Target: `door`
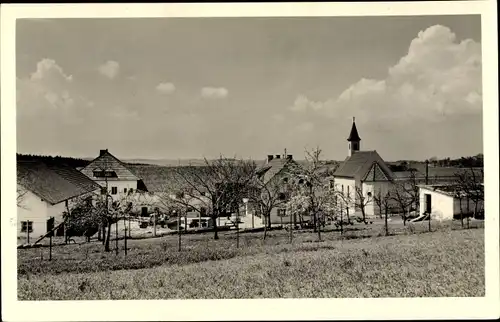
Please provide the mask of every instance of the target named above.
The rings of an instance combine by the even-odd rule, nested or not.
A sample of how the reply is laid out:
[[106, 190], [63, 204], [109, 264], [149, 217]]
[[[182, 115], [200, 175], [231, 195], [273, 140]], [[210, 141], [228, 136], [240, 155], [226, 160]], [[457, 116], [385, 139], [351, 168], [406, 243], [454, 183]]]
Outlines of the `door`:
[[431, 198], [431, 194], [425, 194], [425, 212], [430, 214], [431, 212], [432, 207]]

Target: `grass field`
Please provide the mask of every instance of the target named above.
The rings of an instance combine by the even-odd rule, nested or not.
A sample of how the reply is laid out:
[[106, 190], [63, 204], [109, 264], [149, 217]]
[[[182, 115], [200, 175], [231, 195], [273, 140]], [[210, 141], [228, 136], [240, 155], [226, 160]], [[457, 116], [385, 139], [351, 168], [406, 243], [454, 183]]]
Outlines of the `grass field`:
[[403, 233], [395, 236], [364, 238], [359, 237], [378, 236], [382, 227], [375, 222], [369, 229], [349, 232], [339, 241], [339, 232], [326, 232], [322, 234], [323, 242], [315, 242], [318, 236], [311, 232], [295, 232], [293, 244], [289, 244], [287, 231], [271, 231], [267, 240], [262, 241], [262, 233], [241, 233], [240, 248], [235, 248], [235, 233], [223, 233], [220, 240], [214, 241], [211, 234], [191, 235], [183, 236], [183, 251], [178, 253], [176, 236], [129, 241], [129, 255], [102, 252], [102, 245], [95, 243], [54, 247], [53, 261], [48, 261], [48, 248], [18, 250], [18, 300], [138, 299], [197, 298], [263, 298], [286, 297], [383, 297], [446, 296], [484, 296], [484, 229], [452, 230], [450, 226], [435, 227], [436, 232], [419, 234], [425, 226], [416, 226], [417, 233]]

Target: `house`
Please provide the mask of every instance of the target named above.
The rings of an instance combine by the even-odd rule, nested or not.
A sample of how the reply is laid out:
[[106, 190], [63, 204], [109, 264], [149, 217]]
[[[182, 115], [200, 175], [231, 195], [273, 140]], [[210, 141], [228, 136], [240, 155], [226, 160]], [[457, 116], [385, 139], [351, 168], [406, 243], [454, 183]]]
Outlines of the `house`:
[[[456, 185], [452, 184], [439, 184], [437, 185], [423, 185], [419, 186], [420, 198], [420, 216], [431, 213], [431, 220], [436, 220], [440, 221], [456, 219], [460, 217], [461, 213], [464, 217], [472, 215], [476, 211], [480, 213], [484, 210], [484, 200], [480, 197], [477, 198], [471, 197], [471, 193], [466, 193]], [[482, 184], [476, 187], [480, 189], [478, 196], [482, 196], [483, 188]]]
[[[265, 164], [257, 169], [257, 176], [263, 184], [268, 186], [268, 191], [280, 194], [279, 198], [283, 199], [283, 205], [273, 208], [270, 215], [270, 220], [271, 224], [290, 223], [290, 216], [286, 215], [286, 210], [284, 204], [287, 198], [286, 190], [286, 186], [292, 179], [290, 176], [290, 169], [299, 167], [298, 163], [293, 159], [293, 155], [288, 154], [284, 154], [268, 155]], [[266, 218], [262, 218], [259, 213], [261, 224], [266, 224]], [[275, 185], [272, 189], [271, 185]]]
[[138, 177], [129, 169], [127, 165], [114, 156], [106, 149], [104, 150], [100, 150], [99, 156], [92, 161], [86, 166], [79, 171], [83, 174], [101, 186], [101, 195], [108, 193], [114, 200], [117, 200], [127, 195], [132, 194], [138, 190], [143, 191], [147, 190], [142, 180]]
[[[342, 197], [339, 201], [344, 205], [343, 209], [350, 214], [355, 214], [362, 196], [367, 201], [380, 193], [384, 196], [390, 189], [395, 176], [391, 170], [376, 150], [368, 151], [360, 151], [361, 139], [358, 133], [354, 117], [352, 127], [348, 139], [348, 155], [333, 174], [333, 185], [335, 190], [339, 192]], [[378, 210], [374, 202], [370, 202], [365, 207], [365, 212], [367, 216], [374, 216]]]
[[[32, 160], [30, 161], [17, 161], [17, 190], [18, 194], [17, 201], [17, 211], [18, 237], [22, 237], [39, 238], [47, 233], [47, 220], [53, 217], [56, 226], [63, 221], [63, 214], [73, 203], [83, 199], [91, 199], [93, 195], [99, 193], [100, 188], [97, 184], [75, 169], [59, 163]], [[64, 227], [56, 231], [56, 235], [64, 235]]]

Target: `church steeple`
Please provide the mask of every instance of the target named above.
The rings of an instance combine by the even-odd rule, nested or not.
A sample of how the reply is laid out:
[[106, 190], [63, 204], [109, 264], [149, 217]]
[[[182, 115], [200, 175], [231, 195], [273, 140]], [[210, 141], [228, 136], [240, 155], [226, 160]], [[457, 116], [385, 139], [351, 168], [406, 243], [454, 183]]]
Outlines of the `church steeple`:
[[355, 117], [353, 117], [353, 121], [351, 131], [349, 136], [347, 140], [349, 142], [348, 145], [348, 155], [351, 156], [355, 151], [359, 151], [360, 149], [360, 143], [361, 139], [359, 136], [356, 126], [355, 121]]

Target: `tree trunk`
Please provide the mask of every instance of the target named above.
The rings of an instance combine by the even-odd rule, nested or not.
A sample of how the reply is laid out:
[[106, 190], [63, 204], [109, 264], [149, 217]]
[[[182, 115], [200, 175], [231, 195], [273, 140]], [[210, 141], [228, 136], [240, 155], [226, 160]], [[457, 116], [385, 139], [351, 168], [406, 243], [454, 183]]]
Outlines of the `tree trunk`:
[[102, 244], [105, 245], [106, 241], [106, 227], [104, 223], [102, 223]]
[[385, 209], [385, 235], [387, 236], [389, 235], [388, 226], [388, 209]]
[[217, 220], [218, 216], [214, 216], [213, 218], [214, 232], [214, 240], [218, 240], [219, 239], [218, 232]]
[[[321, 223], [320, 218], [317, 218], [317, 222], [318, 224], [317, 228], [318, 236], [318, 241], [321, 241]], [[316, 215], [315, 216], [316, 218]]]
[[110, 247], [111, 229], [111, 225], [112, 225], [111, 221], [109, 221], [107, 227], [107, 232], [105, 240], [105, 251], [108, 252], [110, 251]]

